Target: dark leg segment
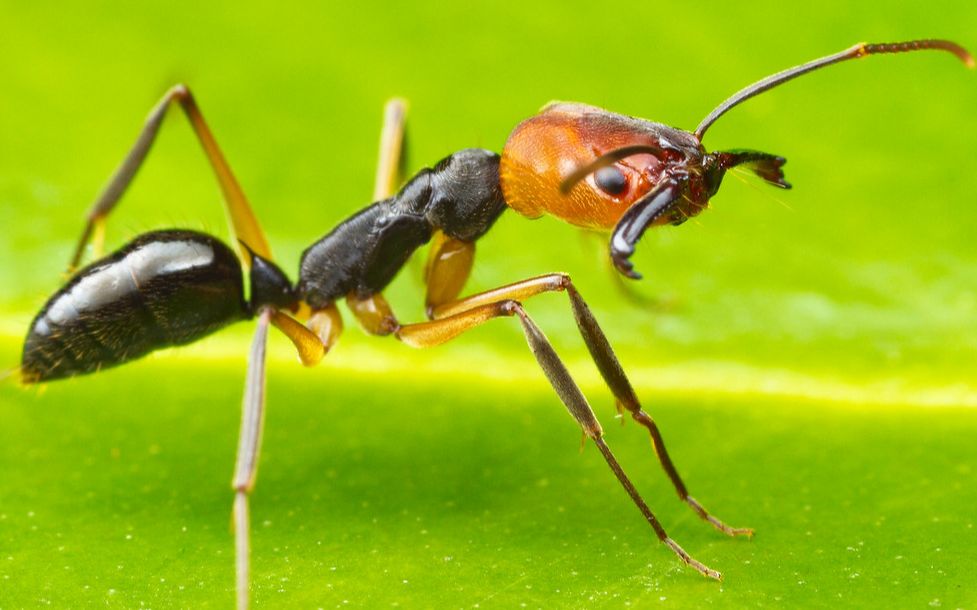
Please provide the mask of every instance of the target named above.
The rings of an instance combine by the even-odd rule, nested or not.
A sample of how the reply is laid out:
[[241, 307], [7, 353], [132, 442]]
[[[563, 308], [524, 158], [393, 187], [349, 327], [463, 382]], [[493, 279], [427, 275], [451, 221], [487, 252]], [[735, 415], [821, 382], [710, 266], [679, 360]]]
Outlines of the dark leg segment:
[[[523, 323], [525, 334], [533, 352], [554, 388], [575, 417], [577, 410], [586, 410], [597, 427], [594, 434], [584, 427], [585, 433], [594, 441], [613, 472], [634, 503], [653, 529], [659, 540], [670, 548], [686, 563], [704, 575], [718, 580], [722, 580], [722, 574], [696, 560], [674, 541], [668, 535], [621, 467], [604, 440], [599, 425], [589, 405], [549, 342], [528, 316], [521, 306], [516, 304], [518, 314]], [[583, 423], [578, 417], [578, 421], [583, 427]]]
[[657, 519], [643, 500], [630, 480], [624, 472], [602, 438], [594, 439], [594, 441], [614, 473], [633, 501], [654, 530], [660, 541], [670, 548], [687, 564], [691, 566], [704, 575], [722, 581], [722, 574], [708, 567], [692, 557], [686, 551], [667, 535]]
[[663, 468], [672, 482], [680, 498], [685, 502], [703, 519], [707, 521], [720, 531], [730, 536], [739, 535], [752, 536], [754, 530], [747, 528], [731, 527], [709, 513], [689, 494], [666, 449], [659, 428], [650, 415], [643, 411], [635, 393], [606, 337], [586, 303], [571, 282], [567, 276], [566, 281], [566, 290], [570, 299], [576, 322], [587, 347], [604, 380], [615, 396], [619, 405], [631, 413], [633, 419], [642, 425], [649, 431], [655, 451]]
[[712, 515], [689, 494], [666, 449], [661, 433], [651, 416], [644, 411], [612, 348], [589, 308], [566, 274], [555, 273], [541, 276], [475, 295], [435, 309], [435, 318], [459, 313], [469, 308], [508, 298], [523, 299], [550, 291], [567, 291], [577, 326], [602, 377], [615, 397], [619, 407], [627, 410], [635, 420], [649, 431], [654, 449], [662, 466], [675, 488], [680, 498], [685, 502], [702, 518], [727, 535], [752, 535], [754, 530], [747, 528], [731, 527]]
[[[502, 301], [505, 310], [513, 312], [519, 316], [527, 342], [539, 364], [554, 389], [573, 417], [581, 426], [585, 434], [596, 442], [602, 443], [603, 431], [591, 407], [550, 343], [543, 333], [527, 314], [521, 304], [515, 301]], [[633, 498], [638, 496], [635, 490]], [[655, 532], [661, 529], [659, 524]]]
[[[414, 347], [431, 347], [448, 341], [468, 330], [496, 317], [509, 316], [518, 316], [531, 351], [557, 394], [571, 415], [581, 427], [585, 435], [595, 442], [614, 473], [633, 501], [654, 530], [659, 540], [670, 548], [686, 563], [704, 575], [716, 579], [721, 579], [721, 574], [694, 559], [666, 534], [665, 530], [644, 501], [613, 455], [603, 439], [603, 431], [587, 400], [546, 337], [529, 316], [518, 301], [511, 299], [497, 299], [486, 303], [480, 303], [458, 313], [432, 321], [405, 325], [395, 324], [393, 334], [401, 341]], [[363, 322], [365, 329], [375, 325], [373, 315], [371, 311]], [[391, 314], [386, 320], [394, 320]]]

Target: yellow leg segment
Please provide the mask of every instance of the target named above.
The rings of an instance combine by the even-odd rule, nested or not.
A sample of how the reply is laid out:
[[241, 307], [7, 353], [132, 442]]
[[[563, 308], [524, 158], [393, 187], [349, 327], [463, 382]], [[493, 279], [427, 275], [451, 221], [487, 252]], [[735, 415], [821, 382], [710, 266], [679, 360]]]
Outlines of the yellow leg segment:
[[380, 141], [377, 169], [374, 187], [373, 201], [378, 201], [389, 198], [397, 191], [402, 180], [404, 155], [403, 148], [405, 132], [407, 105], [406, 101], [400, 98], [392, 98], [386, 104], [384, 110], [384, 117]]
[[87, 221], [69, 264], [69, 271], [76, 269], [82, 261], [85, 248], [91, 238], [95, 235], [97, 252], [100, 231], [104, 237], [104, 221], [117, 204], [144, 162], [161, 126], [169, 107], [176, 102], [181, 106], [197, 136], [214, 171], [224, 198], [225, 209], [231, 230], [233, 246], [238, 250], [241, 259], [246, 268], [251, 261], [238, 241], [243, 241], [253, 251], [268, 260], [272, 260], [270, 247], [243, 191], [232, 172], [190, 91], [185, 85], [176, 85], [169, 90], [151, 111], [136, 141], [93, 204], [87, 214]]

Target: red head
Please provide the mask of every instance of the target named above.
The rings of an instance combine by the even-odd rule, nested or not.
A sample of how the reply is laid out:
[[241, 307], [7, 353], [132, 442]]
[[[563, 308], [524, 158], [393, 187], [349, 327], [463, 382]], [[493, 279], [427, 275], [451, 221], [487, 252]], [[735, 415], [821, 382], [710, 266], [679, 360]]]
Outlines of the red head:
[[[659, 182], [666, 168], [680, 162], [701, 164], [705, 151], [692, 134], [660, 124], [624, 116], [585, 104], [554, 103], [547, 106], [537, 115], [519, 124], [511, 134], [502, 153], [500, 179], [505, 198], [510, 207], [531, 219], [549, 213], [577, 226], [609, 231], [616, 225], [625, 211]], [[561, 191], [562, 182], [582, 168], [609, 153], [629, 147], [640, 147], [637, 152], [585, 175], [565, 193]], [[693, 215], [702, 209], [689, 206], [688, 215]]]
[[890, 44], [859, 44], [846, 50], [775, 74], [743, 89], [711, 112], [692, 133], [581, 104], [556, 103], [545, 106], [539, 114], [517, 125], [504, 147], [500, 167], [500, 180], [506, 203], [518, 212], [533, 219], [548, 213], [583, 228], [612, 231], [611, 256], [619, 270], [631, 277], [639, 277], [628, 260], [645, 229], [662, 224], [678, 224], [703, 211], [719, 187], [726, 169], [743, 164], [770, 184], [789, 189], [781, 169], [786, 159], [753, 151], [706, 152], [700, 141], [707, 129], [721, 116], [744, 100], [806, 73], [840, 61], [875, 54], [934, 49], [952, 52], [972, 68], [975, 61], [964, 48], [945, 40], [925, 40]]

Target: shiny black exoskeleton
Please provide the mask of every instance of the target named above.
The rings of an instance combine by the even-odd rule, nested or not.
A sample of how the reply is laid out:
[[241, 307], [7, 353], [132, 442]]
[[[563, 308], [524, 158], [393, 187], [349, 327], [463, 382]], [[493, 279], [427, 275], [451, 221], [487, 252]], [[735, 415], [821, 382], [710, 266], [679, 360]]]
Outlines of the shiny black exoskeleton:
[[249, 308], [244, 298], [241, 266], [234, 252], [216, 238], [197, 232], [172, 230], [151, 232], [138, 237], [118, 251], [80, 270], [67, 284], [51, 297], [34, 320], [24, 345], [22, 371], [26, 379], [41, 381], [88, 373], [142, 356], [158, 348], [192, 342], [232, 322], [249, 317]]
[[499, 155], [480, 149], [465, 149], [445, 158], [431, 169], [422, 170], [391, 198], [373, 204], [346, 220], [307, 249], [302, 256], [298, 289], [301, 298], [317, 310], [352, 292], [363, 298], [380, 292], [393, 278], [416, 249], [430, 240], [434, 230], [439, 229], [449, 236], [467, 242], [473, 242], [486, 233], [506, 207], [499, 184]]
[[191, 343], [229, 324], [247, 318], [263, 306], [294, 308], [301, 299], [317, 310], [350, 293], [366, 297], [382, 290], [393, 278], [416, 248], [429, 241], [435, 228], [461, 240], [472, 241], [485, 233], [506, 207], [498, 184], [499, 155], [480, 149], [466, 149], [444, 159], [433, 168], [422, 170], [392, 198], [375, 203], [349, 218], [303, 253], [298, 283], [295, 287], [275, 264], [251, 252], [250, 302], [245, 300], [241, 264], [230, 247], [208, 234], [179, 229], [145, 233], [114, 253], [83, 268], [45, 304], [32, 323], [24, 346], [21, 371], [25, 381], [39, 382], [88, 373], [136, 359], [156, 349]]

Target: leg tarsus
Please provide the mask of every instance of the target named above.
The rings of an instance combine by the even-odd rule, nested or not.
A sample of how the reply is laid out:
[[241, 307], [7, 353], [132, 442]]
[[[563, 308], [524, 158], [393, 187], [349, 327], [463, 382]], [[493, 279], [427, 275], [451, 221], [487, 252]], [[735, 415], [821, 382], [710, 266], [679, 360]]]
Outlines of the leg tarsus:
[[722, 574], [695, 559], [679, 545], [669, 537], [659, 522], [625, 473], [602, 437], [595, 437], [594, 441], [613, 472], [632, 500], [654, 531], [660, 542], [666, 545], [685, 563], [698, 571], [705, 576], [718, 580], [722, 580]]
[[710, 568], [704, 564], [695, 559], [671, 538], [667, 536], [662, 542], [672, 550], [683, 562], [692, 567], [705, 576], [720, 581], [724, 580], [721, 572]]
[[570, 413], [582, 428], [586, 437], [593, 439], [609, 466], [636, 506], [655, 532], [660, 541], [666, 544], [687, 564], [708, 577], [721, 580], [721, 573], [706, 566], [693, 558], [676, 543], [668, 537], [666, 532], [632, 483], [603, 439], [603, 431], [588, 403], [550, 343], [517, 301], [504, 301], [507, 310], [514, 310], [522, 322], [527, 340], [538, 362], [555, 390]]
[[656, 423], [646, 412], [639, 408], [632, 412], [632, 418], [648, 430], [650, 435], [653, 448], [663, 469], [673, 484], [680, 499], [687, 504], [704, 520], [710, 523], [717, 530], [729, 536], [743, 535], [752, 538], [754, 530], [749, 528], [730, 526], [711, 514], [689, 494], [687, 489], [672, 461]]
[[722, 521], [708, 512], [699, 502], [687, 494], [683, 499], [701, 518], [709, 522], [717, 530], [731, 537], [738, 536], [744, 536], [752, 538], [754, 534], [754, 529], [745, 527], [733, 527], [726, 524]]
[[661, 465], [681, 499], [692, 507], [699, 516], [711, 524], [718, 530], [729, 536], [744, 535], [752, 537], [753, 529], [731, 527], [709, 513], [696, 501], [690, 497], [686, 487], [667, 451], [661, 434], [656, 423], [642, 408], [635, 392], [610, 344], [588, 306], [571, 282], [566, 288], [577, 324], [579, 330], [603, 379], [615, 397], [619, 408], [623, 407], [632, 414], [632, 418], [643, 426], [649, 431], [654, 449]]

